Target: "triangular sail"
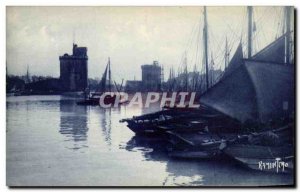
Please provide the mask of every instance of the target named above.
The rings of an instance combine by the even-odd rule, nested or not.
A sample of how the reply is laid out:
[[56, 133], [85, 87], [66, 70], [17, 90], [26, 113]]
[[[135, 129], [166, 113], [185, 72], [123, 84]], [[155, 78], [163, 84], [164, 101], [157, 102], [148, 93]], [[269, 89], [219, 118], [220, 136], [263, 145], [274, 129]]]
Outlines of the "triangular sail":
[[99, 93], [105, 92], [106, 88], [106, 80], [108, 68], [108, 63], [105, 70], [105, 71], [102, 77], [100, 83], [99, 81], [99, 86], [98, 86], [94, 95], [97, 95]]
[[267, 62], [282, 63], [282, 64], [285, 63], [285, 36], [287, 35], [283, 35], [263, 49], [250, 58], [252, 59], [251, 60]]
[[269, 122], [272, 120], [279, 119], [293, 114], [295, 105], [294, 78], [294, 71], [292, 65], [284, 65], [262, 62], [246, 60], [244, 64], [241, 65], [229, 75], [201, 96], [200, 103], [218, 111], [241, 122], [244, 122], [248, 120], [264, 123]]
[[230, 74], [236, 69], [243, 63], [243, 54], [242, 45], [240, 42], [239, 46], [238, 46], [236, 51], [228, 65], [228, 66], [225, 70], [224, 74], [222, 78], [223, 78]]
[[111, 92], [111, 71], [110, 62], [110, 58], [108, 58], [109, 74], [109, 86], [108, 84], [109, 88], [109, 92]]

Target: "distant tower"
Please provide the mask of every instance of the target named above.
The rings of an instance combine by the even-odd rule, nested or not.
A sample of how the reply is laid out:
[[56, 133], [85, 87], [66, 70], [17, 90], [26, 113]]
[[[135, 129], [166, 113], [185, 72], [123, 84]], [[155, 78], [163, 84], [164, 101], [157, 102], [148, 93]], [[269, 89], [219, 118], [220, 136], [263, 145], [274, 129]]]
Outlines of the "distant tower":
[[67, 53], [62, 56], [59, 57], [60, 63], [60, 79], [64, 90], [67, 91], [83, 91], [87, 88], [88, 68], [88, 63], [87, 48], [85, 47], [79, 47], [75, 44], [73, 42], [73, 53], [72, 55], [68, 55]]
[[141, 66], [142, 70], [142, 84], [144, 91], [159, 91], [161, 90], [162, 74], [162, 69], [159, 65], [158, 61], [153, 61], [153, 64], [146, 64]]

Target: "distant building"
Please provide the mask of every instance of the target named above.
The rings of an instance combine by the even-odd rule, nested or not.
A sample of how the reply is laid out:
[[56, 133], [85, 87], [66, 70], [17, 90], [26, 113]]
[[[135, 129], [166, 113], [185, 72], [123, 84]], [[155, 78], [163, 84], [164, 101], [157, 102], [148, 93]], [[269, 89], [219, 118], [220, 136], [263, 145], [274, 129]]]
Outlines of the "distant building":
[[126, 82], [125, 91], [128, 92], [135, 92], [141, 90], [142, 81], [134, 80], [127, 80]]
[[7, 76], [6, 79], [6, 91], [7, 93], [19, 91], [23, 91], [25, 88], [25, 81], [20, 78], [17, 76]]
[[76, 44], [73, 44], [73, 53], [72, 55], [68, 55], [67, 53], [62, 56], [59, 57], [60, 63], [60, 80], [64, 91], [84, 91], [87, 87], [88, 67], [88, 63], [87, 48], [85, 47], [79, 47], [78, 48]]
[[159, 65], [157, 61], [154, 61], [153, 64], [146, 64], [141, 66], [142, 70], [142, 90], [145, 91], [159, 91], [161, 90], [162, 76], [162, 69], [160, 65]]
[[60, 84], [60, 79], [56, 78], [48, 78], [46, 79], [42, 79], [38, 81], [29, 83], [25, 85], [26, 92], [30, 94], [60, 94], [62, 91], [61, 82]]

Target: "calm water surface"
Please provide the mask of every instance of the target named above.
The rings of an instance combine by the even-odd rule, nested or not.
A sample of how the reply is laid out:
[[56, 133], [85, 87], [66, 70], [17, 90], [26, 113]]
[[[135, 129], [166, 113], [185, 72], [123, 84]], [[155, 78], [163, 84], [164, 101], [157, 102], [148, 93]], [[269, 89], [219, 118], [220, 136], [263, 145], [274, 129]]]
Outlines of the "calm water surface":
[[7, 186], [51, 186], [56, 185], [65, 186], [158, 186], [211, 185], [215, 186], [224, 185], [275, 185], [292, 184], [294, 175], [286, 174], [269, 174], [246, 169], [230, 161], [223, 162], [210, 160], [202, 161], [178, 160], [169, 158], [164, 150], [164, 144], [157, 139], [142, 138], [136, 136], [123, 124], [119, 123], [120, 119], [158, 110], [157, 106], [150, 109], [129, 108], [125, 106], [112, 109], [103, 109], [98, 106], [77, 106], [74, 99], [61, 96], [21, 96], [17, 97], [7, 97], [7, 126], [6, 130], [7, 138]]

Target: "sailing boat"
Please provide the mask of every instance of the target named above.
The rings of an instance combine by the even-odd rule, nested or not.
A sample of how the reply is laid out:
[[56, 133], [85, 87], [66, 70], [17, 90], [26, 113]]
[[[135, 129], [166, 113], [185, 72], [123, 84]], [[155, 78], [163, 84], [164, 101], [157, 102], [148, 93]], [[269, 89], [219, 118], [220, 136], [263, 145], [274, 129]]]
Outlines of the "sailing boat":
[[[289, 167], [289, 171], [293, 171], [294, 157], [294, 137], [295, 121], [294, 117], [295, 109], [295, 67], [293, 64], [293, 58], [289, 57], [293, 55], [290, 48], [291, 44], [290, 40], [291, 36], [290, 21], [291, 7], [285, 7], [286, 11], [286, 33], [281, 36], [253, 56], [251, 48], [251, 41], [248, 41], [248, 59], [242, 59], [242, 55], [238, 53], [241, 48], [238, 49], [234, 57], [234, 62], [229, 63], [229, 66], [222, 79], [209, 90], [201, 96], [200, 103], [204, 105], [241, 122], [248, 127], [255, 130], [267, 130], [268, 132], [261, 137], [254, 139], [248, 138], [246, 143], [236, 143], [228, 144], [224, 151], [225, 154], [251, 169], [260, 170], [259, 166], [259, 162], [271, 162], [276, 158], [287, 163]], [[283, 125], [286, 133], [282, 134], [274, 131], [270, 132], [270, 127], [275, 128]], [[252, 39], [251, 31], [252, 27], [250, 24], [249, 30], [249, 39]], [[251, 24], [251, 16], [252, 8], [248, 7], [250, 17], [249, 18]], [[266, 171], [276, 171], [276, 169], [269, 169]]]
[[[292, 150], [287, 151], [286, 149], [293, 149], [289, 143], [282, 142], [282, 148], [278, 148], [269, 144], [265, 146], [261, 144], [246, 143], [246, 145], [240, 145], [242, 140], [233, 138], [240, 138], [239, 133], [246, 132], [250, 136], [254, 134], [245, 129], [246, 126], [260, 133], [265, 130], [269, 131], [270, 127], [266, 126], [270, 122], [274, 122], [272, 126], [275, 129], [287, 123], [294, 122], [290, 118], [294, 113], [295, 109], [294, 76], [294, 66], [289, 64], [290, 58], [285, 58], [291, 51], [285, 50], [285, 46], [289, 45], [285, 41], [290, 33], [289, 31], [256, 54], [252, 55], [251, 50], [251, 42], [248, 42], [249, 46], [248, 59], [244, 58], [241, 42], [230, 62], [226, 63], [226, 69], [222, 78], [215, 84], [208, 87], [206, 91], [201, 95], [200, 102], [203, 110], [194, 110], [194, 114], [176, 109], [170, 109], [127, 119], [120, 120], [127, 123], [129, 128], [137, 134], [153, 134], [158, 133], [166, 137], [171, 144], [169, 150], [170, 157], [193, 158], [210, 158], [220, 154], [225, 148], [225, 153], [249, 167], [258, 166], [252, 163], [265, 159], [270, 160], [270, 155], [276, 152], [277, 156], [289, 161], [289, 163], [293, 161], [293, 154]], [[292, 136], [284, 136], [276, 132], [276, 136], [272, 140], [277, 137], [280, 142], [284, 140], [293, 141]], [[293, 126], [287, 126], [288, 133], [293, 131]], [[227, 142], [225, 146], [224, 141], [232, 141], [231, 135], [236, 143]], [[214, 138], [214, 134], [221, 138]], [[257, 124], [260, 129], [255, 129]], [[207, 118], [208, 114], [213, 118]], [[251, 29], [249, 34], [251, 40]], [[214, 114], [221, 114], [214, 117]]]
[[[105, 94], [104, 102], [105, 105], [110, 104], [114, 104], [116, 100], [117, 94], [112, 92], [111, 87], [111, 75], [110, 58], [108, 58], [108, 62], [98, 87], [94, 93], [89, 93], [88, 91], [85, 95], [85, 99], [78, 102], [76, 103], [79, 105], [99, 105], [100, 100], [101, 96], [102, 96]], [[107, 93], [108, 92], [112, 94], [106, 94], [104, 93]], [[108, 78], [107, 80], [107, 76], [108, 74]], [[108, 79], [108, 83], [107, 85], [107, 81]]]

